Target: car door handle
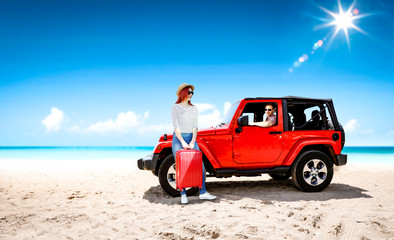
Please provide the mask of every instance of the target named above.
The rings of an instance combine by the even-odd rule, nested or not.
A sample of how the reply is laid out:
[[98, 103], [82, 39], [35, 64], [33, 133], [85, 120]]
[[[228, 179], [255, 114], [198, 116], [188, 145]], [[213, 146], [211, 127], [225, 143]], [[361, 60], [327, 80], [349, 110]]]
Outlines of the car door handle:
[[272, 131], [274, 132], [269, 132], [269, 134], [282, 134], [282, 131]]

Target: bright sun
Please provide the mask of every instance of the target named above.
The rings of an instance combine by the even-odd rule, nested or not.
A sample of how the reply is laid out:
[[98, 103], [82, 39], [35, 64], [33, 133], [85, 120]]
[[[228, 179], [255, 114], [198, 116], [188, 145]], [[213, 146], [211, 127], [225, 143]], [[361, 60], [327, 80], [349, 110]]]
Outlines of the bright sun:
[[332, 37], [332, 40], [338, 33], [341, 29], [344, 33], [349, 47], [350, 46], [349, 39], [349, 35], [348, 31], [351, 29], [354, 29], [362, 33], [366, 34], [363, 30], [356, 26], [353, 21], [360, 18], [367, 16], [365, 15], [359, 15], [359, 10], [354, 8], [355, 2], [355, 0], [352, 4], [345, 12], [343, 9], [340, 1], [338, 0], [338, 2], [339, 12], [337, 13], [332, 12], [322, 7], [320, 7], [321, 9], [332, 16], [334, 20], [324, 25], [327, 26], [335, 26], [336, 28], [334, 33]]
[[346, 13], [342, 12], [337, 15], [333, 16], [335, 17], [335, 21], [334, 19], [333, 24], [335, 24], [337, 28], [337, 29], [347, 31], [348, 28], [354, 28], [355, 26], [353, 23], [353, 15], [347, 12]]
[[[338, 11], [339, 12], [335, 13], [321, 6], [318, 7], [331, 16], [330, 18], [317, 18], [324, 22], [324, 24], [320, 24], [314, 28], [318, 29], [326, 27], [334, 27], [334, 29], [323, 38], [314, 43], [312, 50], [309, 55], [305, 53], [295, 61], [293, 62], [293, 66], [289, 68], [289, 72], [291, 73], [309, 59], [311, 55], [312, 55], [325, 44], [327, 50], [330, 45], [339, 32], [343, 32], [346, 39], [347, 44], [350, 50], [349, 32], [353, 32], [349, 30], [355, 30], [362, 33], [368, 35], [362, 29], [355, 25], [355, 20], [363, 18], [373, 14], [359, 14], [360, 12], [355, 6], [356, 0], [350, 6], [345, 12], [342, 6], [340, 0], [338, 0]], [[329, 40], [325, 43], [329, 36], [331, 36]]]

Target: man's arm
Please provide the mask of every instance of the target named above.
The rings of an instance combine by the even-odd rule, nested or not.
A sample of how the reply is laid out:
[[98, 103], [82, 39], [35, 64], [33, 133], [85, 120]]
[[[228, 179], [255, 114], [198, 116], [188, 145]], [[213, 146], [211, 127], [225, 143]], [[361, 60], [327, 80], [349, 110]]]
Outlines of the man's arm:
[[260, 122], [253, 122], [249, 124], [253, 126], [265, 127], [269, 127], [273, 125], [274, 124], [270, 121], [264, 121]]

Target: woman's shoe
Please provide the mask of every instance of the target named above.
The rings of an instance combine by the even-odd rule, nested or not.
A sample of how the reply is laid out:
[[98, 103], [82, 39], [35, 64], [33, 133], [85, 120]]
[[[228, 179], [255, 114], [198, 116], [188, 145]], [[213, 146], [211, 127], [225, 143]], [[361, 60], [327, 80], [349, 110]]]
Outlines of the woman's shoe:
[[205, 192], [204, 194], [200, 194], [199, 197], [200, 200], [212, 200], [216, 199], [216, 196], [209, 194], [211, 193]]
[[186, 194], [182, 194], [181, 197], [181, 204], [187, 204], [188, 202], [187, 195]]

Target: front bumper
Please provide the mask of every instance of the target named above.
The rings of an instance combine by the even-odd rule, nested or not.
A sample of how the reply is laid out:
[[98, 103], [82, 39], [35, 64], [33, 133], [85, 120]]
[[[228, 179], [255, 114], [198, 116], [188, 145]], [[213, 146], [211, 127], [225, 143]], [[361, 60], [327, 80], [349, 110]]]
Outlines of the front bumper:
[[138, 168], [141, 170], [146, 170], [155, 171], [156, 169], [157, 162], [159, 158], [159, 154], [157, 153], [153, 153], [151, 154], [146, 156], [142, 158], [137, 161]]
[[338, 154], [340, 155], [336, 155], [337, 160], [337, 164], [335, 165], [339, 166], [346, 165], [347, 163], [347, 154]]

